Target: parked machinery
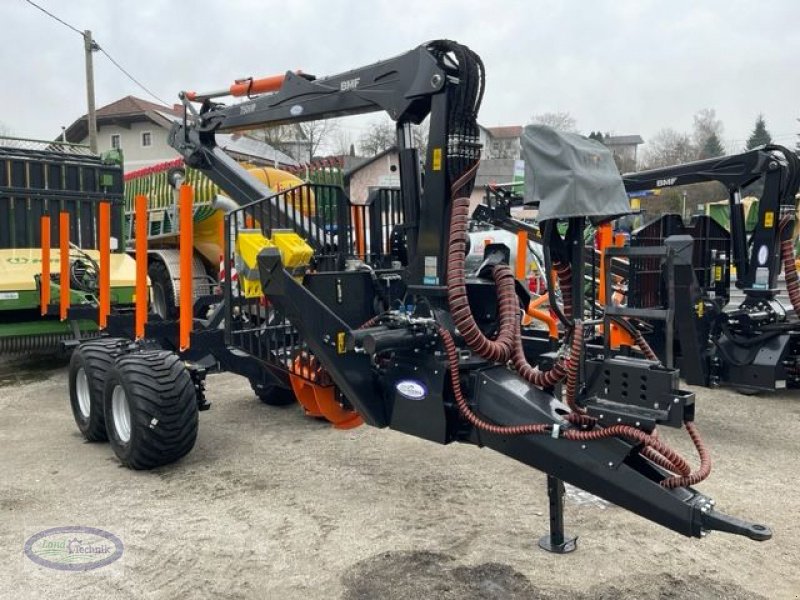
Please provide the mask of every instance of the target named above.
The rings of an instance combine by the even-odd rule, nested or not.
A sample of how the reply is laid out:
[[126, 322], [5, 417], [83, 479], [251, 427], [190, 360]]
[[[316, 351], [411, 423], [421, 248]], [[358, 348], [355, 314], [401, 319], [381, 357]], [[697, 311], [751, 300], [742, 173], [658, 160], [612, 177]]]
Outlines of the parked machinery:
[[[610, 155], [600, 144], [588, 148], [546, 129], [525, 130], [532, 148], [527, 157], [541, 168], [546, 144], [579, 158], [568, 166], [578, 170], [590, 153], [608, 184], [606, 197], [592, 200], [583, 187], [579, 214], [565, 198], [545, 192], [540, 210], [549, 215], [543, 224], [545, 261], [561, 281], [563, 307], [553, 304], [565, 331], [562, 346], [554, 352], [550, 338], [521, 336], [519, 315], [530, 299], [508, 266], [508, 252], [490, 245], [476, 272], [465, 269], [469, 199], [480, 157], [477, 117], [484, 89], [483, 65], [476, 53], [452, 41], [434, 41], [394, 58], [326, 78], [291, 72], [281, 77], [236, 83], [255, 97], [228, 107], [217, 100], [230, 92], [182, 93], [187, 117], [173, 128], [169, 139], [188, 165], [206, 174], [240, 206], [225, 214], [225, 292], [208, 319], [193, 320], [189, 348], [175, 347], [190, 367], [183, 370], [174, 353], [153, 349], [152, 337], [170, 324], [151, 324], [141, 342], [114, 342], [115, 364], [93, 371], [92, 379], [104, 385], [89, 398], [93, 407], [103, 406], [106, 428], [117, 456], [130, 467], [145, 468], [172, 461], [189, 450], [197, 430], [196, 407], [207, 407], [202, 384], [203, 364], [261, 376], [264, 396], [282, 403], [290, 386], [308, 414], [325, 417], [341, 429], [366, 424], [387, 427], [439, 443], [463, 442], [486, 446], [549, 474], [553, 531], [539, 543], [549, 550], [564, 552], [576, 547], [562, 530], [562, 479], [684, 535], [698, 537], [716, 529], [763, 541], [772, 536], [768, 528], [716, 512], [713, 501], [691, 487], [710, 474], [710, 459], [694, 424], [694, 395], [678, 388], [678, 373], [652, 360], [607, 357], [584, 360], [581, 279], [582, 239], [585, 220], [603, 221], [627, 210], [627, 199]], [[370, 206], [352, 206], [339, 187], [307, 184], [274, 195], [214, 144], [218, 132], [383, 110], [397, 123], [401, 191], [382, 195]], [[697, 471], [655, 433], [657, 425], [686, 427], [701, 457]], [[411, 126], [429, 117], [430, 129], [423, 186]], [[561, 164], [540, 181], [556, 183], [564, 172]], [[579, 179], [595, 184], [596, 177], [583, 170]], [[232, 280], [234, 263], [240, 264], [236, 285]], [[317, 210], [321, 201], [336, 210]]]
[[[109, 254], [108, 301], [119, 309], [133, 304], [134, 264], [125, 253], [122, 223], [122, 169], [120, 152], [115, 151], [102, 157], [91, 153], [87, 147], [69, 143], [6, 137], [0, 137], [0, 354], [35, 352], [55, 353], [64, 345], [97, 335], [97, 306], [101, 293], [98, 271], [101, 245], [105, 241], [114, 247]], [[108, 227], [105, 240], [100, 239], [98, 225], [104, 210], [108, 211]]]
[[[736, 155], [624, 175], [625, 187], [630, 192], [710, 181], [722, 182], [729, 192], [730, 233], [710, 217], [698, 216], [687, 226], [678, 215], [666, 215], [633, 233], [630, 246], [639, 248], [639, 256], [630, 256], [629, 305], [647, 320], [647, 310], [669, 310], [668, 318], [650, 322], [650, 343], [663, 359], [673, 354], [687, 383], [699, 385], [730, 385], [746, 393], [800, 386], [800, 291], [793, 248], [796, 196], [800, 182], [800, 162], [793, 152], [781, 146], [770, 145]], [[763, 185], [755, 227], [751, 235], [746, 234], [742, 189], [759, 181]], [[782, 266], [794, 315], [790, 315], [777, 297], [778, 281]], [[735, 270], [735, 286], [744, 292], [745, 298], [737, 308], [728, 307], [732, 265]], [[646, 254], [648, 248], [666, 253], [661, 256]]]

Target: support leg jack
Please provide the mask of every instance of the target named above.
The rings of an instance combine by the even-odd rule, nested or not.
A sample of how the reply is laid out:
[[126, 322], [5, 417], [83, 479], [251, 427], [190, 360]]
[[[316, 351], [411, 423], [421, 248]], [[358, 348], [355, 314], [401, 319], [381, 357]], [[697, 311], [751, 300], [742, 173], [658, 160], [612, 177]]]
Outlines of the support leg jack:
[[540, 538], [538, 542], [540, 548], [552, 553], [563, 554], [575, 551], [577, 547], [577, 537], [571, 537], [564, 533], [564, 516], [563, 512], [565, 487], [563, 481], [548, 474], [547, 480], [550, 520], [550, 533]]

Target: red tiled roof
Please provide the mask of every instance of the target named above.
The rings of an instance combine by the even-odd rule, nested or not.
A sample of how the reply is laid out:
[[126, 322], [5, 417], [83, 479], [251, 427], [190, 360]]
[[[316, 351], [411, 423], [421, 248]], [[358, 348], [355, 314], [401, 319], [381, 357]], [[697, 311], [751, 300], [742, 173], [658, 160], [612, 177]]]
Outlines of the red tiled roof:
[[[171, 107], [158, 104], [132, 96], [127, 96], [97, 109], [96, 114], [98, 125], [116, 121], [133, 122], [151, 120], [163, 126], [169, 127], [169, 115], [176, 116], [182, 116], [182, 110], [175, 106]], [[88, 134], [88, 116], [84, 114], [70, 125], [65, 132], [67, 140], [73, 142], [81, 142]]]
[[109, 117], [142, 113], [149, 111], [156, 111], [165, 112], [178, 115], [181, 114], [172, 107], [168, 107], [132, 96], [128, 96], [97, 109], [96, 113], [97, 117]]

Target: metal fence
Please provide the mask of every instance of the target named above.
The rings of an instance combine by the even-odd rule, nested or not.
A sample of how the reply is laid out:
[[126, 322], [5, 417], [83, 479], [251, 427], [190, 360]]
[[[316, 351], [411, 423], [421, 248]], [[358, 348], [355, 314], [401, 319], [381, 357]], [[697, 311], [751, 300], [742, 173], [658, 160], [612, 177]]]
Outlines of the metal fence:
[[376, 269], [387, 268], [400, 258], [392, 245], [392, 231], [403, 223], [399, 190], [391, 189], [375, 190], [366, 205], [352, 205], [341, 186], [307, 183], [230, 211], [225, 218], [224, 290], [226, 305], [226, 339], [228, 344], [242, 350], [274, 367], [287, 368], [304, 346], [295, 329], [264, 297], [247, 297], [242, 286], [234, 283], [237, 270], [234, 243], [241, 232], [256, 230], [269, 238], [277, 230], [290, 230], [301, 236], [314, 250], [309, 270], [320, 273], [344, 270], [352, 259], [360, 260]]
[[[18, 138], [0, 138], [0, 248], [35, 248], [41, 245], [40, 217], [47, 214], [55, 216], [60, 212], [68, 212], [70, 216], [70, 241], [85, 249], [97, 249], [96, 217], [98, 201], [112, 202], [112, 236], [119, 240], [119, 248], [123, 247], [122, 209], [123, 183], [122, 167], [85, 152], [82, 146], [52, 142], [40, 142]], [[58, 218], [51, 220], [51, 243], [59, 244]]]

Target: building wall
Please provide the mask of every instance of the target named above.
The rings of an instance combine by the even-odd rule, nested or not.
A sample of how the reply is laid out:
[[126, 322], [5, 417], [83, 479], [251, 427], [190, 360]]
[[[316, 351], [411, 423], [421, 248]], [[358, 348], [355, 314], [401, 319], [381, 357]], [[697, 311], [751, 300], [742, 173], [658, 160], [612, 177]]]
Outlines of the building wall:
[[[351, 201], [356, 204], [362, 204], [366, 202], [370, 188], [400, 186], [398, 153], [389, 153], [354, 173], [350, 179], [348, 191]], [[393, 166], [395, 170], [391, 171]]]
[[515, 137], [513, 138], [503, 138], [499, 139], [491, 138], [488, 154], [487, 158], [510, 159], [518, 159], [521, 155], [520, 137]]
[[[116, 125], [103, 125], [98, 128], [98, 149], [101, 153], [111, 149], [111, 135], [120, 134], [120, 146], [123, 152], [124, 162], [124, 170], [128, 172], [179, 157], [177, 152], [167, 144], [168, 131], [151, 121], [144, 122], [131, 124], [130, 128]], [[151, 146], [147, 147], [142, 146], [142, 133], [147, 131], [151, 132]], [[88, 136], [80, 142], [88, 145]]]
[[622, 172], [631, 172], [636, 170], [637, 164], [637, 147], [634, 143], [629, 145], [619, 145], [609, 146], [616, 160], [619, 167]]

